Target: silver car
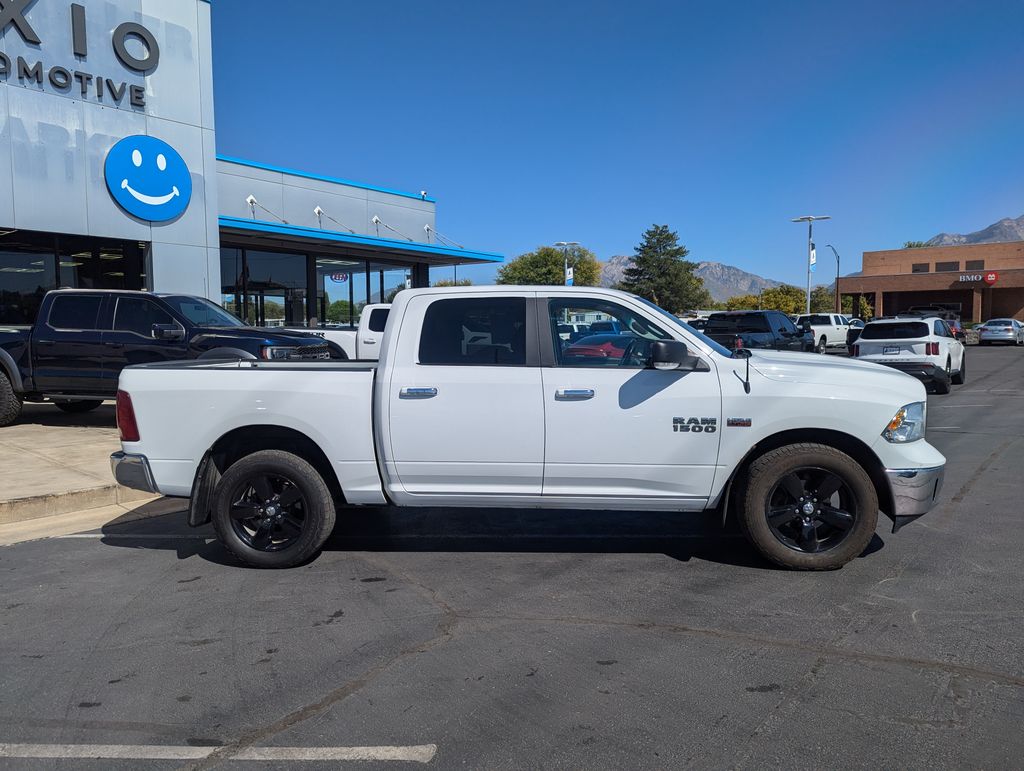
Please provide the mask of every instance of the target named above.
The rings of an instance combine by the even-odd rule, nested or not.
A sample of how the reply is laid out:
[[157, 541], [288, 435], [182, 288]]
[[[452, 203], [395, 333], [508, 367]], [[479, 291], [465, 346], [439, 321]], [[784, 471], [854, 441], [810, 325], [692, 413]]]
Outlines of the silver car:
[[998, 318], [987, 321], [975, 329], [978, 333], [980, 346], [998, 342], [1017, 345], [1024, 345], [1024, 325], [1015, 319], [1005, 318]]

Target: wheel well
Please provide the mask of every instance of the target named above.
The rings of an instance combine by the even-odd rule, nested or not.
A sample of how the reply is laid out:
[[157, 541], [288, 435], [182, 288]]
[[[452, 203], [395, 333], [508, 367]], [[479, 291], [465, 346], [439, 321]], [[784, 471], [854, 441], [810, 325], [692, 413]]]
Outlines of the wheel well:
[[294, 429], [278, 426], [256, 425], [234, 429], [217, 440], [210, 451], [211, 460], [221, 475], [232, 465], [244, 457], [262, 450], [280, 450], [291, 453], [306, 460], [318, 471], [337, 501], [344, 502], [344, 495], [336, 474], [331, 463], [318, 444], [304, 434]]
[[[785, 431], [767, 437], [753, 446], [737, 467], [729, 481], [729, 485], [743, 478], [751, 464], [766, 453], [784, 446], [801, 443], [813, 443], [827, 445], [847, 454], [859, 463], [867, 472], [875, 488], [881, 511], [890, 515], [893, 510], [892, 494], [881, 461], [869, 447], [857, 438], [842, 432], [824, 429], [812, 429], [808, 428]], [[734, 509], [735, 500], [728, 504], [722, 515], [724, 521], [728, 510]]]

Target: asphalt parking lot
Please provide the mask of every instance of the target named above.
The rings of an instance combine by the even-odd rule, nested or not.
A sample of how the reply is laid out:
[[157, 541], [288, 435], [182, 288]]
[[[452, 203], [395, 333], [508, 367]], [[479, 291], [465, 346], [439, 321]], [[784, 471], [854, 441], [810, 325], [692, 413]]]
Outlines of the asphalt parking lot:
[[[839, 572], [807, 574], [772, 569], [734, 534], [665, 514], [371, 510], [344, 517], [324, 554], [304, 568], [274, 572], [237, 567], [206, 531], [190, 531], [177, 514], [85, 534], [0, 547], [0, 660], [0, 766], [22, 768], [269, 768], [299, 759], [303, 768], [336, 767], [340, 760], [365, 757], [359, 766], [399, 766], [387, 756], [444, 768], [651, 767], [1019, 767], [1024, 747], [1024, 535], [1024, 351], [1012, 348], [970, 348], [969, 382], [946, 396], [929, 396], [929, 438], [949, 459], [941, 506], [893, 536], [882, 521], [868, 552]], [[84, 760], [80, 745], [112, 745], [123, 759]]]

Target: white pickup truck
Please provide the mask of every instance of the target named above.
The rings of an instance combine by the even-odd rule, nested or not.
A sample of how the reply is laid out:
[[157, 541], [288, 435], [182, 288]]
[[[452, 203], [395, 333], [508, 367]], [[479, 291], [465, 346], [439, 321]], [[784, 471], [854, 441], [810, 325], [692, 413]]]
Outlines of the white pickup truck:
[[[245, 563], [281, 568], [305, 561], [322, 548], [341, 506], [524, 507], [706, 512], [737, 518], [743, 532], [763, 555], [789, 568], [835, 569], [862, 553], [874, 534], [879, 510], [893, 519], [894, 531], [933, 507], [943, 478], [945, 458], [924, 440], [926, 397], [922, 383], [898, 371], [853, 360], [823, 360], [798, 353], [728, 351], [649, 302], [625, 293], [598, 288], [500, 287], [413, 289], [398, 294], [386, 323], [379, 362], [176, 362], [129, 367], [121, 374], [117, 410], [123, 450], [111, 457], [114, 475], [122, 485], [190, 499], [188, 522], [197, 526], [211, 520], [222, 543]], [[563, 320], [595, 312], [617, 320], [621, 333], [566, 342], [557, 331]]]
[[795, 322], [798, 327], [810, 326], [814, 336], [815, 350], [819, 353], [824, 353], [827, 348], [847, 348], [847, 338], [851, 320], [841, 314], [811, 314], [799, 316]]
[[288, 330], [314, 334], [338, 344], [349, 359], [364, 360], [378, 360], [383, 333], [391, 304], [368, 304], [362, 309], [359, 322], [356, 328], [334, 328], [329, 326], [314, 328], [290, 328]]

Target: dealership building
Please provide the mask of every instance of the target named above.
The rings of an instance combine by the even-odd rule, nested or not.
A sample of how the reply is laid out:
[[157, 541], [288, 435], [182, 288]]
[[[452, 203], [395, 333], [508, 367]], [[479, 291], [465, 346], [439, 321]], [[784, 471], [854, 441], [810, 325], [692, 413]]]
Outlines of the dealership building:
[[216, 300], [255, 324], [305, 325], [315, 321], [350, 322], [358, 306], [384, 298], [399, 287], [428, 285], [430, 267], [502, 261], [500, 255], [466, 249], [436, 233], [434, 200], [423, 193], [405, 192], [218, 155], [215, 129], [210, 4], [201, 0], [9, 0], [0, 4], [0, 324], [32, 323], [43, 293], [57, 287], [135, 289], [202, 295]]
[[957, 312], [965, 322], [979, 322], [999, 316], [1024, 320], [1024, 241], [970, 245], [912, 248], [864, 253], [862, 272], [839, 279], [839, 293], [853, 298], [856, 309], [861, 298], [865, 298], [876, 316], [897, 314], [916, 306], [935, 305]]

